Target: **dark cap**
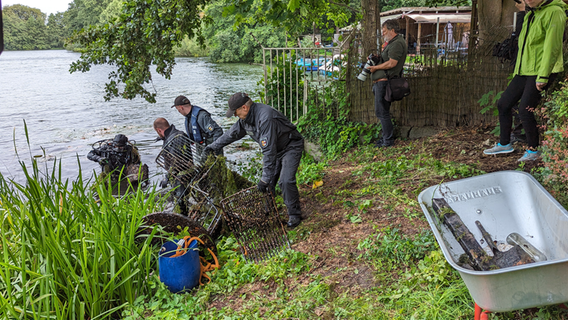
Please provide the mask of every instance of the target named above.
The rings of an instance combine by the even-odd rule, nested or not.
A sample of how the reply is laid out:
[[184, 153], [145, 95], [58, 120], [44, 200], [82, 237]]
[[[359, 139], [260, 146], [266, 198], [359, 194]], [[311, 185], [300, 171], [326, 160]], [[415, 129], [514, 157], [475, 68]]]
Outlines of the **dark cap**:
[[242, 92], [237, 92], [239, 93], [236, 93], [230, 98], [228, 102], [229, 108], [226, 114], [226, 117], [232, 117], [234, 114], [235, 110], [239, 108], [249, 101], [250, 99], [248, 95], [246, 93]]
[[190, 103], [189, 99], [184, 96], [179, 95], [176, 99], [175, 98], [174, 105], [173, 104], [172, 108], [179, 105], [185, 105], [190, 104]]

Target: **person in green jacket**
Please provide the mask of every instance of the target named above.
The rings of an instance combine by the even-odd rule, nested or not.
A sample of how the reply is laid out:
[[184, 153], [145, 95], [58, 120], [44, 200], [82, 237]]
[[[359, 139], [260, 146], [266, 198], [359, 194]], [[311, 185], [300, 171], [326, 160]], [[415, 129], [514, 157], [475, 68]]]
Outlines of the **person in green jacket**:
[[560, 0], [525, 0], [527, 13], [525, 15], [521, 32], [519, 36], [517, 58], [514, 73], [514, 77], [500, 98], [497, 105], [499, 113], [500, 129], [500, 141], [492, 148], [484, 150], [484, 154], [490, 155], [506, 153], [510, 153], [514, 151], [510, 138], [512, 123], [512, 108], [519, 101], [519, 114], [526, 136], [528, 147], [524, 154], [518, 161], [520, 162], [536, 160], [540, 158], [540, 153], [537, 149], [539, 145], [539, 134], [535, 117], [533, 112], [541, 100], [541, 92], [547, 89], [554, 80], [559, 72], [563, 71], [563, 53], [562, 49], [564, 29], [566, 22], [565, 4]]

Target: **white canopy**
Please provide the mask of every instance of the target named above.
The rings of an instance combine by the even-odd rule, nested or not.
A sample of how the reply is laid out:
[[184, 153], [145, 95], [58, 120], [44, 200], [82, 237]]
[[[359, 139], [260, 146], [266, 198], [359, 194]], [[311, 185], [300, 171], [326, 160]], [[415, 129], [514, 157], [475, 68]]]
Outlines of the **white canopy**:
[[439, 14], [407, 14], [406, 16], [414, 20], [418, 23], [437, 23], [438, 19], [440, 23], [449, 23], [447, 22], [456, 23], [469, 23], [471, 20], [471, 16], [469, 13], [459, 14], [461, 13], [445, 14], [437, 13]]

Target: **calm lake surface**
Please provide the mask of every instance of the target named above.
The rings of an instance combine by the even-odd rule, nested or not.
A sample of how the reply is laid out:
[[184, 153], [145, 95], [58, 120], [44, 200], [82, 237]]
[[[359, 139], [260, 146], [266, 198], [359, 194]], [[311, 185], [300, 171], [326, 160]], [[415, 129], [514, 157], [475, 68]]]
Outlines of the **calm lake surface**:
[[[88, 160], [86, 156], [95, 141], [112, 138], [120, 132], [135, 141], [144, 163], [148, 164], [152, 181], [160, 181], [163, 170], [156, 165], [155, 159], [161, 149], [162, 141], [154, 142], [157, 135], [151, 126], [157, 117], [163, 117], [184, 132], [184, 118], [172, 106], [175, 96], [186, 95], [193, 104], [206, 109], [225, 131], [237, 118], [224, 118], [228, 99], [234, 92], [245, 91], [257, 102], [259, 88], [256, 83], [262, 78], [262, 67], [243, 64], [217, 64], [209, 62], [207, 58], [178, 58], [170, 81], [155, 73], [153, 86], [157, 96], [155, 104], [148, 103], [143, 99], [127, 100], [116, 98], [108, 102], [104, 102], [104, 85], [112, 68], [108, 66], [96, 66], [86, 73], [68, 73], [70, 63], [78, 60], [80, 54], [61, 50], [3, 52], [0, 57], [0, 174], [20, 182], [24, 179], [19, 160], [29, 164], [32, 158], [39, 162], [42, 168], [51, 168], [57, 159], [62, 161], [62, 174], [64, 178], [76, 179], [79, 170], [78, 159], [85, 180], [90, 178], [94, 170], [100, 173], [99, 164]], [[225, 154], [231, 162], [245, 161], [251, 152], [237, 151], [238, 142], [225, 148]], [[29, 140], [29, 148], [26, 138], [24, 122], [27, 126]]]

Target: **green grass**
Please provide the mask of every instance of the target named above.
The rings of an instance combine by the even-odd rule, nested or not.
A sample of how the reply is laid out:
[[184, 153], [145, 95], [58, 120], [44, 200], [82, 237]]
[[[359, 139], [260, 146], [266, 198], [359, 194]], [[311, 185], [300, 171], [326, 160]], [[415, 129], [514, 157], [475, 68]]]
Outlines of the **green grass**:
[[110, 195], [108, 184], [96, 184], [93, 189], [98, 193], [99, 200], [95, 200], [93, 193], [81, 175], [74, 181], [62, 180], [60, 162], [56, 162], [48, 173], [41, 173], [36, 162], [29, 167], [21, 163], [26, 180], [22, 184], [8, 180], [0, 174], [0, 224], [2, 239], [0, 250], [2, 257], [0, 264], [0, 318], [27, 319], [104, 319], [113, 316], [139, 296], [149, 292], [146, 279], [155, 268], [155, 250], [143, 239], [136, 241], [136, 232], [143, 216], [154, 211], [156, 205], [153, 192], [146, 197], [141, 189], [119, 200]]

